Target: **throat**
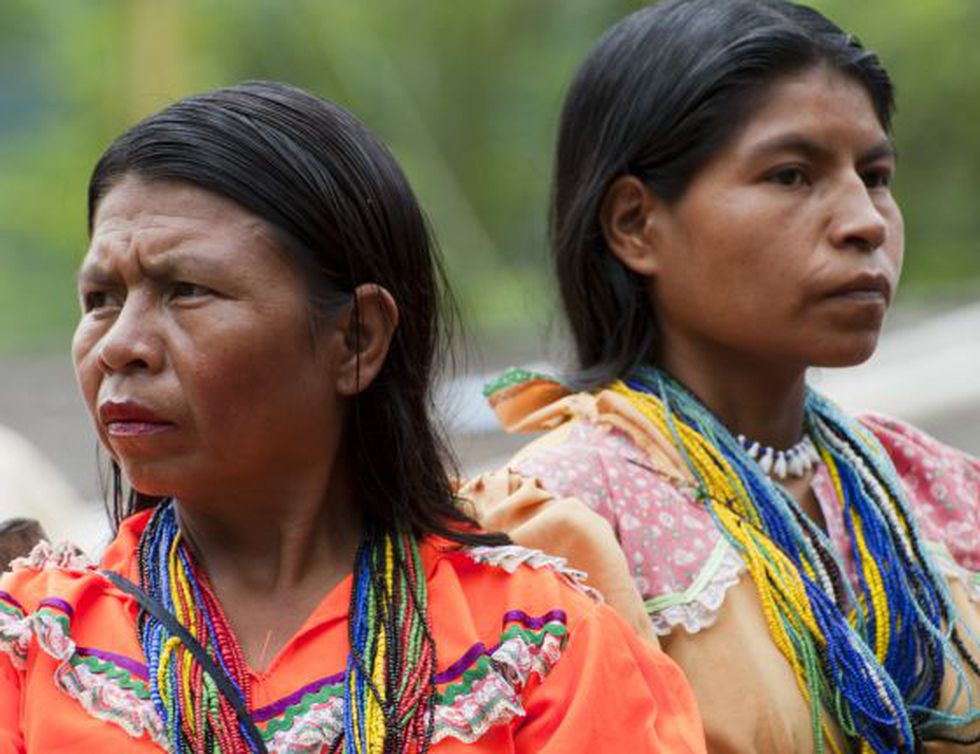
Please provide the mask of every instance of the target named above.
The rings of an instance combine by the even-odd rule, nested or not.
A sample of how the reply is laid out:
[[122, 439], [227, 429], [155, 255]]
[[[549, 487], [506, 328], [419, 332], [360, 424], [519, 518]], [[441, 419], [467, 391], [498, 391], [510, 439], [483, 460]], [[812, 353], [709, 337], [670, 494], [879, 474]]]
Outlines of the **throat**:
[[826, 518], [812, 484], [814, 472], [811, 471], [803, 477], [783, 480], [779, 483], [797, 504], [805, 515], [819, 527], [826, 535], [828, 531]]
[[228, 625], [237, 642], [248, 668], [255, 673], [260, 674], [268, 671], [283, 651], [297, 638], [325, 600], [340, 584], [350, 571], [349, 567], [317, 575], [311, 575], [298, 584], [288, 588], [257, 590], [245, 583], [225, 579], [213, 585], [218, 602]]
[[286, 600], [282, 602], [265, 599], [249, 604], [230, 602], [225, 603], [226, 617], [237, 640], [246, 664], [253, 673], [260, 674], [267, 672], [279, 656], [298, 635], [320, 603], [315, 599], [307, 599], [300, 601]]
[[714, 344], [702, 347], [676, 337], [668, 339], [662, 354], [663, 369], [686, 387], [735, 435], [742, 435], [765, 446], [781, 449], [790, 448], [803, 439], [804, 409], [806, 394], [806, 369], [773, 365], [754, 355], [738, 354]]

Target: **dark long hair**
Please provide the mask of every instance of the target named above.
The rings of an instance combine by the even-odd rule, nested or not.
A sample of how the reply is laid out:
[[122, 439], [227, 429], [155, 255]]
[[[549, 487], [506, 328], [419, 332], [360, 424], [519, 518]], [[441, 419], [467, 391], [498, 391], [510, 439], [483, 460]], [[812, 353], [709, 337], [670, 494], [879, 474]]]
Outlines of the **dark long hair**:
[[645, 280], [622, 264], [609, 250], [600, 223], [600, 207], [612, 181], [625, 174], [637, 175], [663, 201], [676, 203], [700, 168], [734, 138], [771, 86], [782, 77], [819, 64], [829, 65], [858, 81], [868, 92], [881, 125], [889, 132], [894, 103], [892, 82], [876, 56], [815, 10], [783, 0], [670, 0], [631, 14], [611, 28], [592, 49], [570, 85], [561, 116], [552, 190], [551, 243], [563, 306], [575, 344], [579, 371], [577, 377], [583, 387], [596, 387], [618, 378], [641, 362], [656, 363], [659, 340], [656, 319]]
[[[121, 177], [132, 174], [150, 180], [174, 180], [188, 183], [230, 199], [267, 222], [310, 286], [311, 326], [354, 302], [353, 292], [361, 283], [378, 283], [390, 292], [402, 313], [384, 364], [376, 379], [352, 401], [346, 419], [343, 442], [356, 481], [358, 501], [368, 523], [386, 530], [402, 528], [419, 535], [437, 533], [461, 543], [499, 543], [507, 540], [501, 535], [482, 535], [456, 503], [452, 487], [453, 459], [431, 417], [433, 369], [448, 349], [447, 322], [440, 313], [451, 300], [426, 220], [407, 181], [392, 154], [365, 126], [341, 107], [297, 88], [273, 82], [250, 82], [181, 100], [132, 127], [109, 146], [94, 168], [88, 191], [89, 233], [100, 201]], [[113, 461], [109, 512], [115, 527], [127, 515], [157, 505], [162, 500], [125, 488], [118, 465]]]

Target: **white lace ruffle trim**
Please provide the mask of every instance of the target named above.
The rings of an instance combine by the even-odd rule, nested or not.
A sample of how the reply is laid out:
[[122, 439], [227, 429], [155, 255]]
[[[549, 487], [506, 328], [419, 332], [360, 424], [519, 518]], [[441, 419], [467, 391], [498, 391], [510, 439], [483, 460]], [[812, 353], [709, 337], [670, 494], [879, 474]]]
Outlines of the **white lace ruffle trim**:
[[[15, 670], [26, 670], [32, 639], [43, 653], [55, 660], [54, 685], [80, 704], [90, 716], [116, 725], [135, 738], [145, 736], [167, 751], [167, 735], [157, 711], [145, 692], [140, 693], [126, 672], [79, 660], [70, 631], [70, 618], [55, 607], [43, 607], [25, 615], [13, 604], [0, 609], [0, 652], [10, 657]], [[547, 625], [524, 629], [505, 639], [493, 650], [485, 669], [470, 668], [456, 683], [451, 701], [434, 706], [434, 742], [453, 737], [467, 744], [480, 739], [487, 731], [525, 715], [521, 691], [533, 674], [545, 679], [562, 654], [563, 633], [550, 633]], [[270, 752], [320, 751], [333, 745], [343, 729], [343, 695], [329, 695], [321, 701], [315, 700], [284, 727], [276, 725], [266, 744]], [[552, 568], [577, 585], [581, 574], [565, 567], [563, 560], [519, 547], [478, 548], [472, 559], [513, 571], [520, 565]], [[73, 546], [41, 544], [17, 563], [18, 569], [60, 568], [70, 570], [88, 569], [92, 566]]]
[[[728, 589], [737, 584], [747, 569], [741, 557], [726, 540], [721, 539], [693, 584], [684, 592], [660, 596], [646, 600], [646, 606], [655, 632], [661, 636], [669, 635], [679, 626], [692, 635], [715, 624]], [[958, 564], [944, 543], [928, 542], [927, 547], [941, 573], [947, 578], [961, 583], [972, 601], [980, 604], [980, 575]]]
[[545, 568], [551, 569], [577, 590], [585, 594], [595, 601], [600, 602], [604, 601], [601, 593], [586, 584], [587, 573], [569, 567], [565, 558], [547, 554], [537, 550], [516, 545], [507, 545], [494, 547], [482, 546], [468, 548], [464, 552], [476, 562], [502, 568], [509, 573], [513, 573], [520, 565], [526, 565], [534, 569]]
[[42, 608], [25, 616], [5, 612], [0, 615], [0, 649], [11, 657], [14, 667], [22, 670], [26, 668], [28, 647], [32, 636], [41, 651], [55, 660], [54, 683], [59, 689], [78, 702], [92, 717], [116, 724], [134, 738], [140, 738], [145, 734], [161, 748], [166, 748], [165, 731], [151, 701], [141, 697], [134, 690], [110, 675], [92, 672], [82, 663], [75, 664], [76, 646], [66, 627], [67, 618], [50, 609]]
[[661, 636], [669, 635], [680, 625], [687, 633], [694, 634], [714, 624], [728, 589], [738, 583], [746, 567], [741, 557], [726, 540], [720, 539], [698, 576], [690, 587], [683, 592], [646, 599], [646, 605], [655, 632]]
[[933, 557], [940, 571], [947, 579], [960, 581], [969, 597], [973, 602], [980, 603], [980, 574], [973, 572], [959, 564], [944, 543], [931, 541], [926, 546]]
[[27, 556], [19, 557], [10, 562], [10, 571], [35, 570], [43, 570], [49, 568], [55, 568], [70, 571], [84, 571], [93, 569], [95, 565], [82, 550], [69, 541], [61, 541], [53, 544], [43, 540], [37, 544]]

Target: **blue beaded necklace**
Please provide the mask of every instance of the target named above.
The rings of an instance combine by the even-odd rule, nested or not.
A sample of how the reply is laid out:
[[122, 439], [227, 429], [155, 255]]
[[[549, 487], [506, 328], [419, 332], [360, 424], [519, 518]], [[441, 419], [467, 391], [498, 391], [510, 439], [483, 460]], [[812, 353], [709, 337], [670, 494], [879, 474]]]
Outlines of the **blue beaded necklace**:
[[977, 640], [957, 617], [946, 583], [927, 553], [903, 486], [886, 452], [873, 435], [819, 394], [808, 390], [805, 407], [806, 429], [833, 479], [843, 510], [858, 574], [858, 593], [851, 587], [832, 542], [781, 487], [772, 481], [721, 422], [682, 385], [658, 369], [644, 368], [613, 388], [624, 394], [673, 440], [699, 483], [701, 496], [720, 530], [745, 559], [765, 605], [771, 605], [770, 632], [796, 672], [802, 690], [812, 704], [815, 741], [820, 752], [825, 738], [835, 750], [833, 738], [820, 734], [821, 709], [827, 709], [843, 733], [870, 752], [914, 752], [924, 739], [959, 740], [950, 729], [980, 721], [980, 709], [969, 699], [969, 711], [959, 715], [937, 707], [947, 665], [953, 669], [959, 689], [967, 679], [966, 668], [980, 678], [976, 656], [967, 649], [967, 639], [976, 649]]

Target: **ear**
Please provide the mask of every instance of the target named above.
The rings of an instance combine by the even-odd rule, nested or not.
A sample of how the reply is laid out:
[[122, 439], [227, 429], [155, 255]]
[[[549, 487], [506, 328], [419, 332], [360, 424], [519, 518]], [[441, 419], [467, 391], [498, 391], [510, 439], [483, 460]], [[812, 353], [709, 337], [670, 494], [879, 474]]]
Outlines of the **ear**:
[[363, 284], [354, 291], [354, 304], [338, 321], [339, 335], [342, 341], [339, 358], [335, 361], [334, 378], [336, 390], [340, 395], [353, 396], [365, 390], [379, 373], [385, 361], [391, 341], [398, 323], [399, 311], [394, 299], [386, 289], [376, 284]]
[[646, 277], [652, 277], [658, 270], [657, 238], [659, 214], [664, 208], [663, 203], [637, 176], [625, 175], [616, 179], [607, 191], [600, 209], [600, 220], [606, 242], [613, 254], [629, 269]]

